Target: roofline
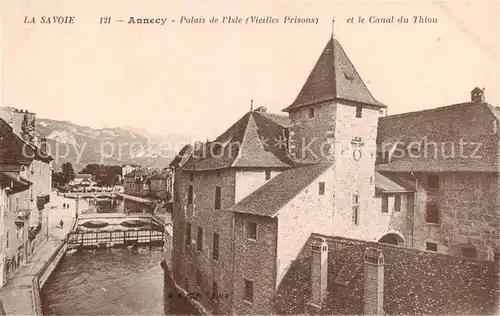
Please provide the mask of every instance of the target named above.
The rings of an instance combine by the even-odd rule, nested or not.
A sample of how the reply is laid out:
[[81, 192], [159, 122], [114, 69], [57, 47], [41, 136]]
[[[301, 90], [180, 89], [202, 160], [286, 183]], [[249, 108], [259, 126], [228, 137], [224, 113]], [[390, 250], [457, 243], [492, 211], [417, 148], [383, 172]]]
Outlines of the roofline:
[[[358, 101], [341, 98], [335, 97], [329, 97], [331, 98], [326, 98], [322, 100], [317, 101], [313, 101], [305, 103], [301, 103], [295, 104], [293, 103], [282, 110], [284, 112], [288, 112], [288, 113], [292, 110], [301, 108], [314, 105], [321, 105], [325, 103], [333, 101], [337, 101], [347, 103], [351, 103], [377, 108], [375, 109], [380, 109], [387, 108], [387, 105], [384, 104], [379, 102], [379, 104], [375, 104]], [[345, 104], [348, 105], [352, 105], [350, 104]]]
[[419, 111], [415, 111], [396, 114], [378, 118], [381, 120], [415, 115], [425, 113], [429, 113], [448, 110], [453, 107], [469, 106], [473, 105], [477, 105], [481, 104], [488, 105], [491, 107], [495, 108], [494, 106], [486, 102], [482, 101], [470, 101], [466, 102], [447, 105], [429, 109], [424, 109]]
[[[428, 170], [416, 169], [412, 170], [394, 169], [385, 168], [381, 169], [380, 168], [376, 166], [375, 170], [378, 172], [399, 173], [500, 173], [500, 170], [492, 168], [492, 170], [482, 169], [484, 170], [474, 170], [468, 169], [458, 170], [454, 169], [444, 170]], [[387, 164], [383, 165], [386, 166]]]
[[[313, 165], [325, 165], [325, 169], [315, 177], [313, 178], [298, 191], [291, 199], [287, 201], [283, 204], [272, 214], [267, 215], [251, 213], [236, 211], [232, 210], [234, 206], [238, 205], [241, 201], [243, 201], [246, 197], [228, 209], [229, 212], [244, 214], [260, 216], [264, 217], [273, 218], [277, 217], [279, 215], [279, 211], [297, 196], [301, 193], [310, 185], [317, 179], [326, 172], [335, 164], [333, 163], [319, 163]], [[247, 196], [247, 197], [254, 193], [259, 189], [263, 187], [261, 186], [256, 190], [248, 195]], [[297, 168], [291, 168], [287, 170], [292, 170]]]

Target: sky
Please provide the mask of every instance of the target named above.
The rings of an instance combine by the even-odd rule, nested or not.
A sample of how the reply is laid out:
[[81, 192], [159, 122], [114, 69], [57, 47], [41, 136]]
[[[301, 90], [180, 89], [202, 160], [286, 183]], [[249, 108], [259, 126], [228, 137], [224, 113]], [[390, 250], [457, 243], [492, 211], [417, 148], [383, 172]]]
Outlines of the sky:
[[[436, 3], [421, 1], [248, 1], [24, 1], [1, 3], [1, 104], [36, 112], [38, 117], [69, 121], [92, 128], [131, 126], [154, 132], [186, 134], [200, 140], [215, 138], [250, 109], [250, 99], [257, 106], [266, 106], [269, 112], [279, 113], [294, 100], [331, 35], [334, 17], [334, 33], [375, 98], [387, 105], [389, 115], [469, 101], [469, 93], [475, 86], [484, 87], [487, 102], [500, 106], [499, 78], [500, 5], [489, 1]], [[200, 18], [220, 17], [228, 15], [245, 18], [253, 15], [278, 17], [279, 24], [178, 24], [181, 16]], [[75, 15], [75, 25], [46, 24], [23, 24], [25, 16], [37, 18], [55, 15]], [[372, 17], [405, 17], [410, 19], [409, 24], [346, 23], [350, 17]], [[157, 17], [177, 20], [163, 25], [127, 25], [130, 16], [139, 17]], [[282, 24], [284, 16], [317, 18], [318, 24]], [[414, 24], [410, 20], [416, 15], [436, 18], [438, 23]], [[108, 16], [113, 20], [122, 19], [124, 23], [99, 24], [99, 18]]]

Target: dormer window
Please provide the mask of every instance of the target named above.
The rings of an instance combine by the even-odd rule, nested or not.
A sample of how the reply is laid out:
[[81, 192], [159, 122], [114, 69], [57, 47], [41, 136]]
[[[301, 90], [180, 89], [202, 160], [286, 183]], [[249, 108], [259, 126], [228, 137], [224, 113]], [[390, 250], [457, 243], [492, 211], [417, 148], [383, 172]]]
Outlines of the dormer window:
[[314, 118], [315, 114], [314, 107], [313, 109], [312, 107], [308, 109], [308, 117], [310, 118]]
[[212, 148], [212, 152], [214, 156], [219, 156], [222, 152], [222, 145], [217, 143], [215, 143]]

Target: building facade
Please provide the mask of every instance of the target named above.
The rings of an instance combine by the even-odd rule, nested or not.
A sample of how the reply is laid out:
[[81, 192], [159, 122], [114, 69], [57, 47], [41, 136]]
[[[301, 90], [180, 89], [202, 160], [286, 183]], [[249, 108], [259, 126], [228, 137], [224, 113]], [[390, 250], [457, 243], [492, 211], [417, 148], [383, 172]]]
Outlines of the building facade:
[[[469, 256], [473, 251], [455, 253], [450, 245], [477, 243], [486, 246], [488, 255], [476, 258], [494, 260], [499, 246], [492, 240], [498, 237], [498, 164], [499, 143], [491, 128], [498, 125], [497, 112], [488, 105], [481, 105], [485, 110], [485, 121], [478, 121], [479, 126], [489, 121], [487, 136], [487, 160], [481, 165], [489, 171], [479, 174], [472, 174], [458, 164], [432, 181], [439, 189], [428, 190], [428, 173], [418, 169], [418, 161], [398, 159], [393, 154], [403, 140], [403, 151], [414, 153], [407, 148], [412, 139], [392, 121], [398, 118], [385, 117], [387, 107], [373, 97], [337, 40], [332, 35], [294, 102], [284, 110], [288, 116], [267, 113], [265, 108], [252, 109], [215, 140], [195, 149], [189, 159], [176, 173], [173, 224], [172, 272], [177, 285], [189, 292], [196, 292], [201, 303], [215, 314], [266, 314], [275, 310], [276, 298], [285, 276], [289, 274], [311, 234], [341, 237]], [[437, 201], [444, 204], [438, 208], [449, 212], [438, 216], [440, 225], [428, 225], [429, 203]], [[476, 192], [468, 203], [461, 195], [460, 189]], [[389, 142], [390, 163], [384, 159], [385, 142]], [[427, 247], [430, 242], [440, 243], [437, 249]], [[411, 169], [397, 169], [398, 163]], [[427, 168], [436, 161], [423, 163]], [[431, 128], [426, 134], [438, 133]], [[405, 124], [411, 129], [415, 124]]]
[[[476, 88], [471, 91], [471, 98], [469, 102], [441, 107], [429, 110], [390, 116], [381, 119], [378, 138], [381, 159], [377, 165], [377, 170], [391, 177], [413, 177], [416, 189], [415, 200], [415, 217], [413, 230], [414, 248], [487, 260], [499, 257], [500, 201], [499, 171], [500, 167], [500, 138], [498, 128], [500, 124], [500, 109], [485, 102], [484, 90]], [[420, 128], [414, 129], [415, 124]]]
[[173, 171], [169, 168], [165, 168], [157, 173], [152, 175], [150, 178], [150, 193], [151, 197], [157, 198], [167, 201], [165, 202], [170, 202], [172, 198], [173, 190]]
[[46, 146], [43, 138], [40, 147], [35, 146], [33, 139], [28, 142], [15, 133], [14, 128], [5, 121], [0, 118], [0, 174], [1, 190], [0, 207], [1, 215], [0, 230], [1, 251], [0, 262], [2, 287], [12, 275], [37, 249], [42, 242], [48, 238], [48, 210], [45, 206], [50, 202], [51, 179], [51, 164], [53, 159], [45, 151]]

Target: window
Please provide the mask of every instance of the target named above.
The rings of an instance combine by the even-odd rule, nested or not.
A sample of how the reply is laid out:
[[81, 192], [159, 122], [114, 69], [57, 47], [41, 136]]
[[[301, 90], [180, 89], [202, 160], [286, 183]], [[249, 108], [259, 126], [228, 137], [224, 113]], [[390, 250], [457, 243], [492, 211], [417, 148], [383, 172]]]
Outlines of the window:
[[476, 248], [472, 245], [469, 245], [462, 247], [462, 255], [465, 257], [472, 258], [476, 258]]
[[197, 250], [202, 251], [203, 247], [203, 229], [200, 227], [198, 227], [197, 244]]
[[194, 173], [192, 172], [190, 172], [190, 181], [194, 181]]
[[190, 185], [188, 187], [188, 205], [189, 205], [193, 204], [193, 187], [194, 186]]
[[499, 252], [494, 252], [494, 260], [495, 262], [499, 262], [500, 259]]
[[253, 303], [253, 282], [252, 282], [248, 280], [244, 279], [244, 292], [243, 299], [248, 302], [251, 303]]
[[271, 171], [270, 169], [266, 169], [265, 172], [265, 179], [268, 180], [271, 178]]
[[439, 209], [438, 204], [434, 203], [427, 203], [426, 208], [426, 222], [429, 223], [435, 223], [435, 224], [439, 223]]
[[438, 190], [439, 188], [439, 176], [435, 175], [428, 175], [427, 179], [427, 183], [428, 189], [434, 190]]
[[219, 179], [221, 177], [221, 173], [220, 170], [218, 170], [216, 171], [216, 175]]
[[381, 211], [384, 213], [388, 213], [388, 197], [387, 195], [383, 195], [382, 198], [382, 207]]
[[352, 221], [354, 225], [358, 226], [359, 224], [359, 195], [357, 194], [353, 194], [353, 200], [352, 217]]
[[310, 118], [314, 118], [315, 114], [314, 108], [309, 108], [308, 111], [308, 117]]
[[216, 281], [213, 281], [212, 290], [212, 299], [216, 301], [218, 300], [218, 287]]
[[357, 205], [358, 203], [359, 205], [359, 195], [357, 194], [353, 194], [353, 204]]
[[217, 261], [219, 258], [219, 235], [216, 233], [214, 233], [213, 238], [213, 247], [212, 258]]
[[437, 245], [436, 243], [426, 242], [426, 250], [431, 251], [436, 251], [437, 253]]
[[191, 224], [189, 223], [187, 223], [186, 226], [185, 239], [186, 237], [185, 244], [186, 248], [190, 246], [191, 244]]
[[318, 194], [320, 195], [324, 195], [325, 191], [325, 182], [319, 182], [319, 190]]
[[202, 276], [200, 271], [198, 269], [196, 272], [196, 285], [197, 287], [201, 287], [202, 281]]
[[353, 224], [357, 226], [358, 224], [359, 226], [359, 207], [360, 206], [357, 205], [353, 206]]
[[10, 228], [7, 228], [6, 231], [6, 249], [10, 248], [9, 247], [10, 237]]
[[257, 240], [257, 224], [254, 222], [247, 222], [246, 227], [246, 231], [247, 239]]
[[356, 118], [361, 118], [362, 116], [362, 107], [361, 105], [357, 105], [356, 108]]
[[396, 196], [395, 194], [394, 205], [394, 212], [400, 212], [401, 210], [401, 195], [397, 194]]
[[216, 157], [221, 155], [222, 151], [222, 145], [217, 143], [214, 143], [212, 148], [212, 152], [213, 156], [217, 156]]
[[217, 186], [215, 189], [215, 204], [214, 206], [215, 210], [220, 210], [221, 208], [221, 187]]

